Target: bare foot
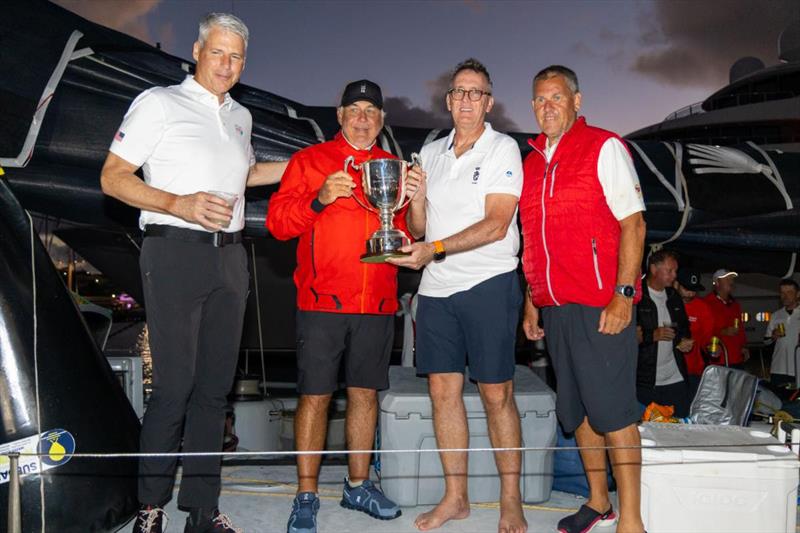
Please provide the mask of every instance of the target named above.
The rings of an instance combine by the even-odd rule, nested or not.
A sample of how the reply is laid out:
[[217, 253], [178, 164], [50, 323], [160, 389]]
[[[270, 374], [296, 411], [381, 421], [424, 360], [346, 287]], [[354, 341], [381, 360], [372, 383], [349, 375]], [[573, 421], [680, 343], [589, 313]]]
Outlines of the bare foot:
[[444, 498], [433, 510], [420, 514], [415, 521], [415, 527], [421, 531], [426, 531], [438, 528], [450, 520], [458, 520], [467, 518], [470, 513], [469, 502], [461, 498]]
[[501, 501], [500, 508], [500, 520], [498, 526], [498, 533], [527, 533], [527, 523], [519, 500], [515, 499], [510, 501]]

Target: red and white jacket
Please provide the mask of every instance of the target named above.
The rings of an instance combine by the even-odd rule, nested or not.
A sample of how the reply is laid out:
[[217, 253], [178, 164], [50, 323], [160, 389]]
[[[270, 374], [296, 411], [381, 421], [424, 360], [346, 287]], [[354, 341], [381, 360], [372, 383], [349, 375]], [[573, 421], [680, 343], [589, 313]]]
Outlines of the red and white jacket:
[[[344, 161], [349, 156], [354, 156], [356, 165], [372, 159], [396, 157], [376, 146], [368, 150], [356, 150], [339, 132], [334, 140], [306, 148], [294, 154], [282, 177], [280, 188], [269, 200], [266, 225], [273, 236], [282, 241], [299, 237], [294, 278], [297, 289], [297, 305], [299, 310], [367, 314], [392, 314], [398, 309], [397, 290], [397, 267], [388, 263], [378, 264], [361, 263], [360, 256], [366, 252], [366, 241], [380, 226], [378, 215], [359, 206], [354, 198], [339, 198], [318, 212], [312, 209], [312, 204], [328, 175], [344, 168]], [[403, 209], [394, 217], [394, 226], [408, 234]], [[364, 198], [361, 180], [354, 170], [348, 169], [356, 184], [354, 195]]]

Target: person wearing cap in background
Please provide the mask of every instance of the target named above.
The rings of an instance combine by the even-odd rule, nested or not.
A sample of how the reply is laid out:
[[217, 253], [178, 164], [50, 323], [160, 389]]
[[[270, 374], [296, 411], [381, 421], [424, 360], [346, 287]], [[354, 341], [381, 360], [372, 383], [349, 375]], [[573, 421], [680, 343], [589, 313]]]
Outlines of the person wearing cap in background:
[[719, 337], [723, 347], [721, 355], [715, 360], [710, 360], [709, 363], [724, 365], [726, 361], [726, 353], [728, 365], [732, 367], [742, 369], [744, 364], [749, 358], [749, 350], [745, 347], [746, 338], [741, 318], [742, 312], [740, 304], [733, 296], [733, 291], [738, 273], [725, 269], [719, 269], [712, 275], [713, 290], [704, 299], [708, 306], [713, 317], [713, 335]]
[[[325, 443], [328, 413], [332, 393], [338, 389], [339, 368], [343, 357], [347, 399], [346, 430], [348, 450], [372, 450], [378, 411], [377, 391], [388, 388], [388, 371], [394, 332], [394, 315], [397, 310], [397, 267], [387, 263], [367, 264], [360, 261], [367, 240], [380, 226], [379, 218], [359, 206], [353, 195], [363, 198], [362, 184], [343, 169], [345, 160], [352, 155], [356, 166], [370, 159], [395, 158], [375, 144], [384, 122], [382, 91], [378, 85], [368, 80], [359, 80], [345, 86], [337, 113], [341, 130], [333, 140], [303, 149], [292, 157], [282, 179], [280, 188], [269, 200], [267, 226], [273, 236], [282, 241], [299, 237], [294, 278], [297, 289], [297, 356], [299, 400], [295, 420], [295, 440], [298, 451], [321, 451]], [[369, 480], [370, 453], [349, 455], [341, 505], [384, 520], [399, 517], [402, 511]], [[316, 533], [319, 502], [317, 493], [321, 454], [297, 456], [298, 489], [287, 526], [288, 533]], [[405, 231], [405, 212], [401, 210], [395, 217], [394, 226]]]
[[712, 335], [713, 325], [713, 317], [709, 308], [705, 301], [698, 296], [698, 292], [704, 291], [705, 287], [700, 282], [701, 276], [698, 271], [688, 268], [681, 267], [678, 271], [674, 286], [683, 301], [693, 342], [692, 349], [684, 354], [687, 369], [690, 398], [693, 398], [699, 385], [700, 378], [706, 365], [702, 351], [708, 344]]
[[780, 298], [782, 307], [772, 314], [765, 333], [765, 343], [775, 343], [772, 357], [770, 381], [775, 387], [795, 382], [797, 373], [797, 357], [800, 353], [797, 349], [800, 342], [800, 313], [797, 309], [799, 304], [798, 299], [798, 284], [795, 280], [787, 278], [782, 280], [779, 284]]
[[673, 286], [678, 268], [677, 255], [669, 250], [659, 250], [651, 255], [648, 262], [648, 272], [642, 298], [637, 307], [637, 333], [639, 344], [637, 371], [637, 399], [646, 406], [652, 402], [674, 406], [675, 416], [682, 418], [688, 416], [690, 397], [686, 364], [684, 354], [690, 351], [694, 345], [682, 299]]

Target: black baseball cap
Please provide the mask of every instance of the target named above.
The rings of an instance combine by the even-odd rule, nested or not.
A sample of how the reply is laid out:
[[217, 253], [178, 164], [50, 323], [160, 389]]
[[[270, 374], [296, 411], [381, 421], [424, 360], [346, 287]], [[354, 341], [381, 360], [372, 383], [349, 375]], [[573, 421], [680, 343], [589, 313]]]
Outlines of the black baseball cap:
[[379, 86], [375, 83], [365, 79], [352, 82], [345, 87], [340, 104], [342, 107], [350, 105], [358, 101], [368, 101], [381, 110], [383, 106], [382, 92]]
[[700, 273], [696, 270], [685, 268], [680, 268], [677, 274], [677, 281], [685, 288], [691, 291], [699, 292], [705, 290], [705, 287], [700, 283], [701, 277]]

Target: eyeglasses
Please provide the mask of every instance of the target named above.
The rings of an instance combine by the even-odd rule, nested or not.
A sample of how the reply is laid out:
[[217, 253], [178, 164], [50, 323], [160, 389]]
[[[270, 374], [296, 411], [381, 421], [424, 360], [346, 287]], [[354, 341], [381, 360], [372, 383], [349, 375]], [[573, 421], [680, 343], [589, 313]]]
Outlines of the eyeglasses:
[[468, 95], [470, 101], [479, 101], [484, 95], [491, 96], [491, 92], [487, 91], [483, 91], [479, 89], [471, 89], [467, 90], [462, 88], [453, 88], [446, 93], [452, 97], [455, 100], [459, 101], [464, 99], [465, 95]]

